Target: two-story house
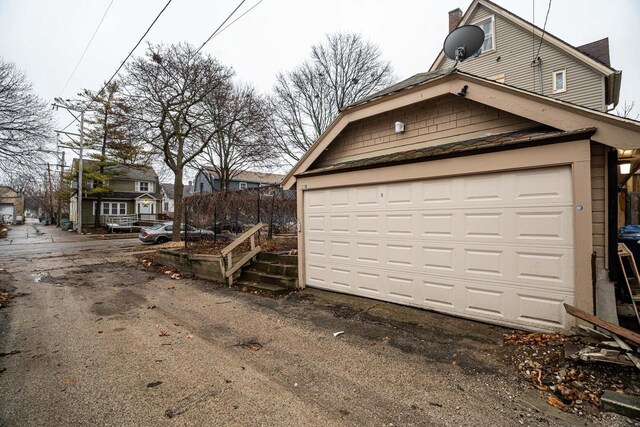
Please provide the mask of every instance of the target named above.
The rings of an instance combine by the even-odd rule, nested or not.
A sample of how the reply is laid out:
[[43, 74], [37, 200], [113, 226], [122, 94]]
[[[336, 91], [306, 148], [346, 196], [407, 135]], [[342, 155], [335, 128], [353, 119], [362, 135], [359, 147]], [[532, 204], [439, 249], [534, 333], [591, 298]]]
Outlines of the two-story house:
[[[285, 175], [260, 172], [256, 171], [242, 171], [234, 174], [229, 183], [229, 191], [234, 191], [257, 188], [280, 184]], [[206, 167], [200, 169], [197, 173], [194, 182], [194, 193], [212, 193], [215, 191], [220, 191], [221, 186], [220, 181], [214, 169], [210, 167]]]
[[[101, 184], [107, 191], [102, 194], [100, 204], [100, 223], [104, 225], [109, 217], [136, 215], [138, 220], [150, 220], [157, 219], [162, 212], [160, 185], [157, 174], [152, 167], [139, 165], [126, 166], [118, 165], [105, 167], [105, 173], [111, 177], [109, 181]], [[85, 179], [83, 183], [82, 216], [82, 226], [89, 226], [94, 225], [96, 204], [98, 203], [98, 197], [91, 190], [99, 184]], [[70, 199], [70, 218], [73, 223], [77, 224], [78, 200], [76, 191]], [[96, 164], [90, 160], [83, 160], [85, 171], [89, 170]], [[78, 160], [73, 159], [73, 169], [77, 174], [78, 166]]]
[[[485, 32], [485, 40], [478, 54], [456, 65], [459, 70], [532, 92], [572, 103], [599, 111], [606, 111], [617, 104], [619, 99], [622, 72], [611, 67], [609, 51], [609, 39], [605, 38], [582, 46], [573, 46], [496, 4], [487, 0], [474, 0], [464, 14], [459, 8], [449, 12], [449, 32], [462, 25], [477, 25]], [[442, 50], [431, 67], [430, 71], [442, 70], [453, 67], [454, 61], [446, 57]]]

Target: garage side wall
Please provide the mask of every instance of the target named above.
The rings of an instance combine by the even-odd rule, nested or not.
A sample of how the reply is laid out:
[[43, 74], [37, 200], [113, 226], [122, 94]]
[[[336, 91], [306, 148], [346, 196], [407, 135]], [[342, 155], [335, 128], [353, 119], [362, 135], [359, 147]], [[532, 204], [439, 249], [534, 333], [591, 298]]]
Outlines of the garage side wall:
[[606, 225], [605, 170], [605, 146], [592, 141], [591, 146], [591, 175], [592, 197], [593, 245], [593, 249], [596, 254], [596, 272], [606, 267], [605, 259]]
[[[332, 143], [327, 150], [317, 161], [317, 166], [325, 166], [341, 162], [414, 149], [438, 145], [485, 136], [489, 133], [499, 133], [530, 128], [538, 124], [527, 119], [460, 97], [448, 95], [358, 121], [349, 125]], [[404, 133], [395, 133], [395, 124], [399, 121], [405, 124]]]

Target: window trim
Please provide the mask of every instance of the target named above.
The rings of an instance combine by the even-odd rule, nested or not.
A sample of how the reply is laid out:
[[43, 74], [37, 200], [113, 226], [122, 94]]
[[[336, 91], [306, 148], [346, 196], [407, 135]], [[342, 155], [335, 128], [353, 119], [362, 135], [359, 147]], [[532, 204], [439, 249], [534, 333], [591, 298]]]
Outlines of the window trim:
[[[151, 181], [136, 181], [135, 186], [135, 190], [136, 192], [145, 193], [153, 193], [154, 191], [154, 183]], [[141, 189], [141, 185], [142, 183], [146, 183], [148, 185], [148, 189], [147, 190], [143, 190]]]
[[[487, 20], [491, 20], [491, 31], [492, 45], [492, 49], [484, 51], [481, 52], [479, 56], [484, 55], [482, 54], [494, 52], [496, 51], [495, 23], [495, 15], [490, 15], [490, 16], [480, 19], [470, 24], [476, 26], [480, 27], [478, 24], [483, 22]], [[484, 46], [484, 42], [483, 40], [483, 44]]]
[[[108, 202], [101, 202], [100, 211], [100, 216], [118, 216], [127, 215], [128, 209], [127, 202], [118, 201], [112, 202], [106, 201]], [[91, 215], [95, 217], [95, 211], [97, 202], [95, 200], [92, 204], [92, 211]], [[105, 206], [109, 206], [108, 207], [109, 214], [104, 212]], [[116, 207], [116, 214], [113, 213], [113, 205], [117, 206]], [[124, 206], [124, 213], [120, 213], [121, 206]]]
[[[552, 93], [556, 94], [557, 93], [562, 93], [567, 91], [567, 77], [566, 68], [563, 69], [552, 71]], [[562, 74], [563, 78], [563, 88], [561, 89], [557, 89], [556, 82], [556, 77], [558, 74]]]

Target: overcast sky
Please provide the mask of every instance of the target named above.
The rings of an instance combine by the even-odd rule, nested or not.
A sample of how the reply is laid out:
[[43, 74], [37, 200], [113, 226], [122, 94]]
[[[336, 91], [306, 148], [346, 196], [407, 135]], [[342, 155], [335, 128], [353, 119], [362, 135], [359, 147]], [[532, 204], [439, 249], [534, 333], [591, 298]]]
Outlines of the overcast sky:
[[[308, 57], [311, 45], [322, 40], [325, 34], [338, 31], [356, 32], [380, 46], [385, 58], [390, 60], [398, 77], [403, 78], [428, 69], [440, 50], [448, 29], [448, 11], [460, 6], [464, 12], [472, 1], [466, 0], [429, 1], [425, 0], [329, 0], [317, 1], [295, 0], [264, 0], [257, 7], [208, 44], [205, 50], [235, 70], [239, 79], [253, 84], [264, 93], [270, 90], [277, 72], [291, 69]], [[38, 94], [48, 100], [59, 95], [69, 99], [82, 88], [97, 89], [114, 71], [166, 2], [162, 0], [115, 0], [91, 46], [66, 90], [61, 94], [64, 85], [111, 0], [0, 0], [0, 56], [15, 63], [26, 72]], [[609, 36], [612, 67], [623, 70], [621, 102], [637, 100], [640, 108], [640, 64], [638, 42], [640, 38], [640, 2], [633, 0], [556, 0], [552, 3], [547, 25], [549, 32], [575, 46]], [[199, 46], [233, 9], [240, 0], [174, 0], [148, 35], [146, 41], [171, 43], [185, 41]], [[496, 0], [498, 4], [528, 20], [532, 20], [532, 0]], [[535, 5], [535, 24], [542, 27], [549, 0], [536, 0]], [[247, 0], [236, 16], [253, 6], [258, 0]], [[141, 55], [145, 48], [142, 44], [136, 53]]]

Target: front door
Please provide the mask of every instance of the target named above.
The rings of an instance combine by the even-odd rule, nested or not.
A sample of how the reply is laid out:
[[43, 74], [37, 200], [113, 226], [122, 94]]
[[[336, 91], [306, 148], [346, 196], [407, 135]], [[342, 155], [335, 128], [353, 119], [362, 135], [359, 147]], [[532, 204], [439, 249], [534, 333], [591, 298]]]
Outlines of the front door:
[[146, 201], [148, 202], [139, 202], [137, 203], [138, 207], [138, 212], [140, 215], [140, 219], [143, 220], [147, 220], [154, 219], [155, 209], [154, 210], [155, 203], [151, 201]]

